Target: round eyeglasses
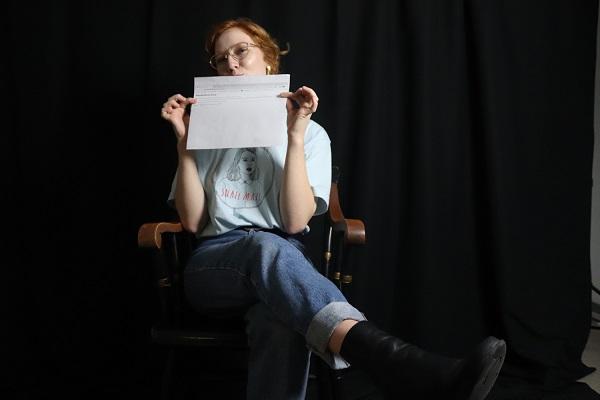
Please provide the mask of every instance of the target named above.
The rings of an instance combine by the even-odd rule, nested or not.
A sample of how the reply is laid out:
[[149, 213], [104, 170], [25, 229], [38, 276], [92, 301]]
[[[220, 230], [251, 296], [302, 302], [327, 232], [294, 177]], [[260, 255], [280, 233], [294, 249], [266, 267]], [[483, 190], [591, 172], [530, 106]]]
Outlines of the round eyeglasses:
[[230, 47], [222, 53], [214, 55], [210, 58], [209, 63], [214, 70], [221, 70], [225, 69], [228, 65], [228, 58], [231, 57], [238, 62], [239, 62], [247, 56], [251, 47], [260, 47], [257, 45], [252, 43], [246, 42], [240, 42]]

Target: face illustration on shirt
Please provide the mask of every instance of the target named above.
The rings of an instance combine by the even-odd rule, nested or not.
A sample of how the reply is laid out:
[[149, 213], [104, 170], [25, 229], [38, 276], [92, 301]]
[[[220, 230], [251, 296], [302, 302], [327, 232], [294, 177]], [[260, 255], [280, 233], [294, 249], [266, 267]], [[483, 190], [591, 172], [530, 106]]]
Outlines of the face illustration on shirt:
[[259, 179], [259, 169], [257, 165], [257, 149], [251, 148], [238, 149], [232, 163], [227, 172], [227, 179], [233, 182], [241, 181], [244, 183], [249, 183], [258, 179]]
[[256, 179], [256, 154], [249, 151], [243, 151], [241, 154], [240, 159], [237, 166], [243, 178], [242, 179], [246, 182]]
[[230, 152], [233, 156], [226, 171], [218, 179], [215, 187], [217, 196], [223, 204], [233, 209], [252, 208], [258, 207], [263, 201], [265, 197], [269, 192], [273, 183], [273, 175], [274, 167], [273, 160], [269, 152], [264, 148], [241, 148]]

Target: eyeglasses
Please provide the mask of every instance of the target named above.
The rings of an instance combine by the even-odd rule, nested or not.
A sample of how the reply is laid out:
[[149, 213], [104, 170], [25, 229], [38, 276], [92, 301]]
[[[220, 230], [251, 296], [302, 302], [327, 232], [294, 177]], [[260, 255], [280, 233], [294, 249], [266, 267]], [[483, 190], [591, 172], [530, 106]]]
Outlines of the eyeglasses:
[[225, 69], [228, 65], [228, 58], [231, 57], [238, 62], [239, 62], [247, 56], [249, 52], [249, 48], [254, 47], [260, 47], [257, 45], [252, 43], [244, 42], [240, 42], [230, 47], [222, 53], [217, 55], [214, 55], [210, 58], [209, 63], [214, 70], [220, 70]]

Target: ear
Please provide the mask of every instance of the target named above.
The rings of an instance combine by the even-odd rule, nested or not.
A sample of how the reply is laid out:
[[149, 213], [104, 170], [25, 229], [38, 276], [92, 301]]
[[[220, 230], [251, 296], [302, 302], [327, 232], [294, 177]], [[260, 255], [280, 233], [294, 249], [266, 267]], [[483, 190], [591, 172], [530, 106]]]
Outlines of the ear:
[[266, 67], [266, 74], [269, 75], [271, 74], [271, 67], [272, 66], [268, 65]]

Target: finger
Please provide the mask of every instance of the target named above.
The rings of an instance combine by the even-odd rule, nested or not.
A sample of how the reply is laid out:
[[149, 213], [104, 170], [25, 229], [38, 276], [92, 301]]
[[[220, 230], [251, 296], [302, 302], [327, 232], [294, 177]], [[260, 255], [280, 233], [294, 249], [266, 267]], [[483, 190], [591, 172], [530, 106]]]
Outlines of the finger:
[[305, 86], [302, 86], [294, 93], [296, 96], [304, 101], [312, 101], [318, 99], [315, 92], [312, 89]]
[[303, 108], [309, 114], [315, 112], [318, 106], [318, 98], [315, 92], [310, 87], [302, 86], [294, 93], [296, 100], [301, 108]]
[[181, 107], [179, 103], [175, 100], [169, 100], [164, 104], [163, 108], [170, 110], [170, 111], [174, 109], [179, 108]]
[[167, 111], [163, 109], [162, 111], [161, 109], [161, 117], [166, 120], [170, 120], [171, 116], [171, 114], [167, 112]]
[[164, 109], [169, 113], [171, 113], [177, 109], [179, 109], [182, 107], [178, 104], [169, 104], [164, 107]]
[[301, 107], [301, 109], [305, 110], [303, 112], [304, 115], [309, 115], [315, 112], [316, 112], [316, 105], [312, 104], [314, 105], [306, 105]]
[[294, 108], [303, 108], [308, 111], [308, 114], [315, 112], [318, 106], [318, 98], [314, 90], [306, 86], [302, 86], [294, 92], [283, 92], [279, 94], [279, 97], [287, 98], [288, 102], [286, 106], [289, 112]]
[[318, 99], [318, 97], [315, 91], [311, 88], [306, 86], [303, 86], [298, 90], [301, 91], [304, 96], [306, 96], [308, 95], [309, 97]]
[[289, 92], [286, 93], [281, 95], [281, 97], [286, 97], [288, 100], [289, 103], [291, 101], [295, 109], [296, 108], [301, 108], [304, 103], [304, 99], [297, 91], [293, 93]]
[[168, 99], [167, 104], [171, 104], [174, 108], [180, 107], [185, 108], [189, 104], [194, 104], [196, 103], [196, 99], [192, 97], [187, 98], [181, 95], [182, 94], [177, 94], [172, 96]]
[[171, 114], [175, 111], [178, 110], [182, 110], [183, 108], [182, 106], [177, 103], [172, 104], [170, 103], [168, 104], [162, 108], [166, 113]]
[[317, 98], [315, 94], [315, 98], [314, 96], [311, 107], [312, 112], [316, 112], [316, 111], [318, 107], [319, 100], [318, 97]]
[[303, 85], [300, 89], [302, 95], [305, 101], [309, 101], [314, 103], [318, 103], [319, 100], [317, 95], [315, 91], [309, 87]]
[[305, 98], [301, 87], [294, 92], [283, 92], [278, 95], [278, 97], [291, 98], [295, 100], [296, 101], [301, 101]]
[[288, 112], [290, 112], [295, 109], [299, 109], [299, 105], [296, 99], [294, 99], [295, 95], [291, 92], [283, 92], [278, 95], [278, 97], [285, 98], [287, 99], [286, 104], [286, 108]]
[[171, 112], [172, 110], [172, 106], [168, 103], [170, 102], [165, 102], [161, 108], [161, 113], [162, 111]]
[[290, 98], [288, 98], [286, 102], [286, 108], [288, 113], [293, 111], [296, 108], [298, 108], [295, 102]]
[[187, 106], [188, 102], [186, 98], [182, 99], [184, 100], [178, 100], [180, 99], [170, 101], [169, 104], [173, 106], [175, 108], [184, 108]]
[[180, 94], [175, 94], [169, 98], [169, 100], [178, 101], [176, 102], [181, 102], [186, 100], [186, 98]]

